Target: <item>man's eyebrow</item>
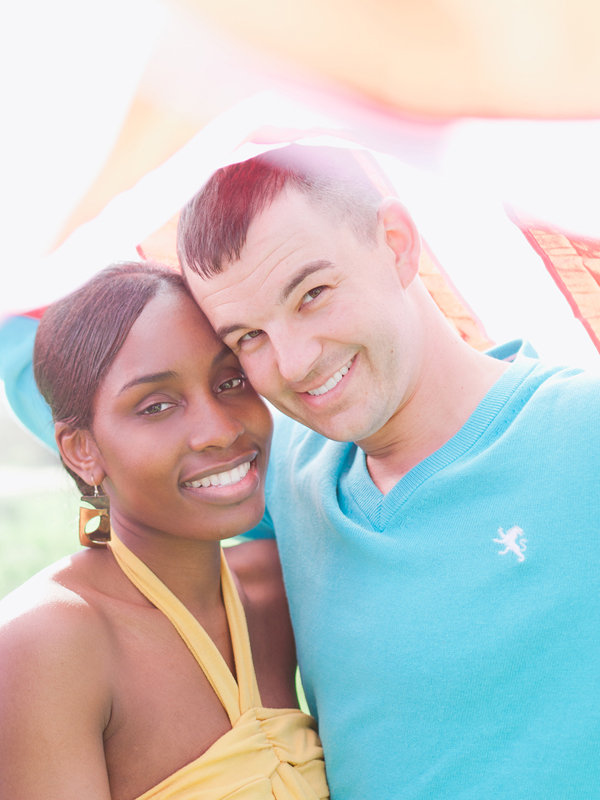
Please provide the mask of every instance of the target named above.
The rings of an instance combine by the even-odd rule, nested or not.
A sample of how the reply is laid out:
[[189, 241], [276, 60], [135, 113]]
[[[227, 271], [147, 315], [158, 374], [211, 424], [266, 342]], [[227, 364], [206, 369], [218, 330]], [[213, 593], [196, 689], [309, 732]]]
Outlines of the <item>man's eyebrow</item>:
[[283, 288], [280, 293], [280, 302], [284, 302], [294, 290], [299, 285], [309, 276], [314, 273], [333, 266], [331, 262], [327, 260], [320, 259], [306, 264]]
[[170, 370], [161, 372], [148, 374], [139, 376], [133, 379], [122, 386], [118, 393], [119, 395], [132, 388], [138, 385], [154, 383], [158, 383], [178, 376], [176, 372]]
[[[309, 262], [297, 273], [291, 279], [280, 291], [279, 299], [279, 303], [285, 302], [293, 291], [309, 276], [314, 273], [334, 266], [331, 261], [321, 259], [315, 261]], [[223, 340], [232, 333], [248, 327], [240, 321], [229, 325], [220, 327], [216, 329], [217, 336]]]
[[226, 337], [232, 333], [245, 327], [242, 323], [234, 323], [227, 326], [218, 327], [215, 331], [218, 338], [224, 341]]

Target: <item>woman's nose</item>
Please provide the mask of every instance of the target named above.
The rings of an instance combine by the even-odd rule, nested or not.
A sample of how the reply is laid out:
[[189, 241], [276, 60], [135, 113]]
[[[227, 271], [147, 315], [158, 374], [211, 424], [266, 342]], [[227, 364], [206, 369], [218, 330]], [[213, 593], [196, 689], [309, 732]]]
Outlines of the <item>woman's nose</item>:
[[225, 405], [214, 399], [213, 401], [200, 404], [194, 411], [190, 418], [189, 446], [193, 450], [200, 451], [210, 447], [223, 449], [231, 446], [244, 431], [245, 427], [235, 414]]

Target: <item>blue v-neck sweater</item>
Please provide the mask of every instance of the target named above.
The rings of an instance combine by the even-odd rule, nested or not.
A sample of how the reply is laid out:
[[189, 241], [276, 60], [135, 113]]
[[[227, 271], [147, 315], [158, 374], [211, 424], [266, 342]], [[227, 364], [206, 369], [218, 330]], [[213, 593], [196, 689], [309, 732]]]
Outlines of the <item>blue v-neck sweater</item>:
[[[550, 369], [521, 353], [499, 379], [460, 431], [441, 448], [414, 468], [384, 497], [367, 472], [364, 453], [352, 444], [332, 442], [283, 417], [277, 419], [267, 495], [268, 513], [255, 535], [268, 535], [271, 522], [276, 531], [296, 637], [302, 680], [310, 708], [318, 719], [333, 800], [442, 800], [600, 798], [600, 380], [577, 370]], [[506, 358], [511, 346], [494, 354]]]

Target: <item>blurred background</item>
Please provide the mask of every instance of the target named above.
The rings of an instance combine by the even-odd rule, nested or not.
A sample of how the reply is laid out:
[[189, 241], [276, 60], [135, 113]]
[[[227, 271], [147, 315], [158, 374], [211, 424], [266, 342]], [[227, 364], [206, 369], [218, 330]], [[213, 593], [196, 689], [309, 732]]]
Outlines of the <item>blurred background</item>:
[[79, 496], [72, 481], [63, 470], [56, 455], [38, 441], [14, 419], [3, 392], [0, 404], [0, 534], [0, 597], [22, 583], [34, 573], [78, 548], [77, 520]]

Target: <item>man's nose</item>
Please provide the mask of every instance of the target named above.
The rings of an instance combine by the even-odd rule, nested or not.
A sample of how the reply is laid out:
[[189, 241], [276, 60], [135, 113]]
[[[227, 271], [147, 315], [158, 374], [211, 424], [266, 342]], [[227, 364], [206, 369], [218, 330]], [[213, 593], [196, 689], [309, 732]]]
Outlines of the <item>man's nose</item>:
[[282, 378], [290, 384], [299, 383], [305, 380], [312, 370], [321, 355], [321, 345], [315, 337], [293, 328], [286, 328], [274, 332], [271, 337], [271, 343], [275, 354], [278, 370]]

